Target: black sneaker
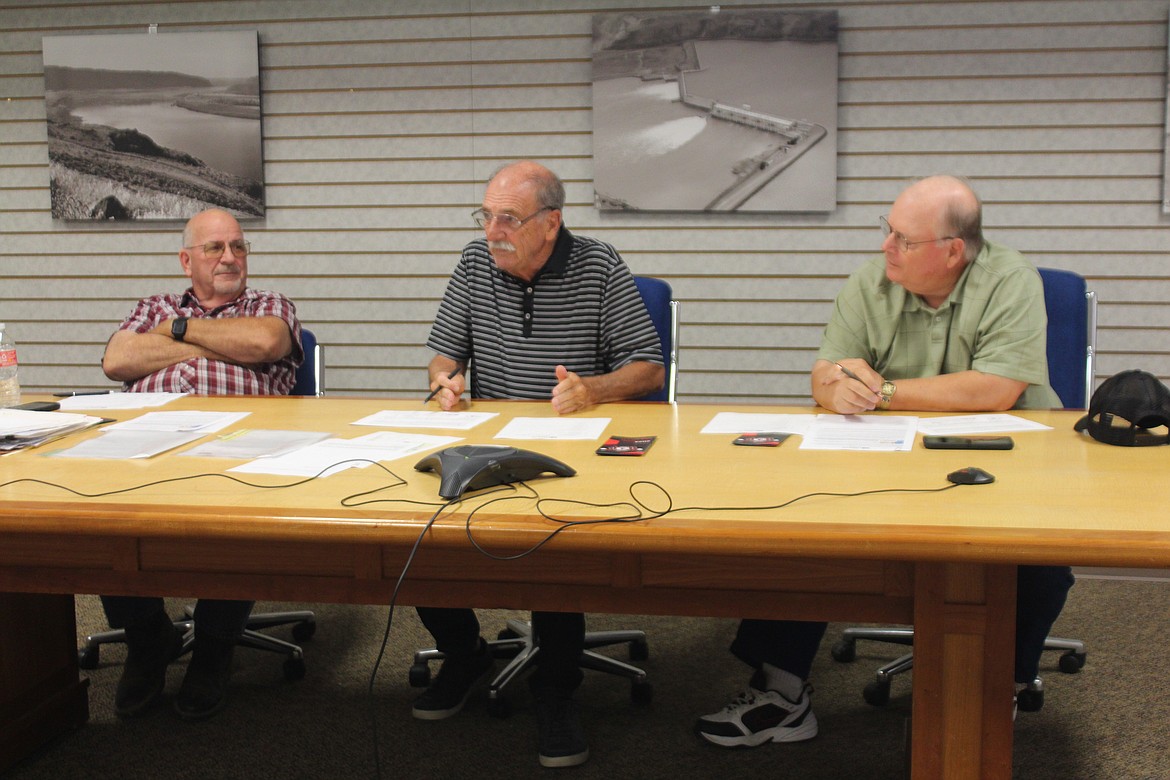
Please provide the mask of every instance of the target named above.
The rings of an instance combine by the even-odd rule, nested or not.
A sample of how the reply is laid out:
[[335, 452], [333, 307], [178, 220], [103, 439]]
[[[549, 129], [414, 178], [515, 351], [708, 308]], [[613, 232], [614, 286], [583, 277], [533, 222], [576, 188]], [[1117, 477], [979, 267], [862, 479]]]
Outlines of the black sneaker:
[[450, 655], [443, 662], [438, 673], [425, 692], [415, 699], [412, 710], [413, 718], [426, 720], [441, 720], [457, 714], [463, 707], [474, 685], [492, 671], [494, 664], [484, 642], [480, 639], [478, 651], [465, 655]]
[[742, 693], [717, 713], [700, 717], [696, 724], [696, 732], [709, 742], [726, 747], [743, 746], [756, 746], [769, 742], [795, 742], [811, 739], [818, 734], [817, 720], [811, 709], [810, 686], [805, 684], [797, 701], [790, 701], [778, 692], [766, 689], [762, 672], [758, 672], [753, 677], [746, 692]]
[[174, 711], [185, 720], [201, 720], [215, 715], [226, 706], [232, 659], [236, 644], [235, 640], [210, 639], [203, 637], [197, 637], [191, 659], [181, 687], [173, 703]]
[[144, 714], [160, 697], [165, 685], [168, 664], [178, 653], [181, 647], [182, 636], [165, 613], [160, 612], [140, 624], [126, 628], [127, 655], [115, 694], [115, 714], [120, 717], [134, 717]]
[[537, 693], [536, 701], [539, 724], [538, 742], [539, 762], [544, 767], [553, 768], [577, 766], [584, 763], [589, 758], [589, 750], [585, 734], [580, 722], [576, 704], [569, 695], [553, 690], [542, 690]]

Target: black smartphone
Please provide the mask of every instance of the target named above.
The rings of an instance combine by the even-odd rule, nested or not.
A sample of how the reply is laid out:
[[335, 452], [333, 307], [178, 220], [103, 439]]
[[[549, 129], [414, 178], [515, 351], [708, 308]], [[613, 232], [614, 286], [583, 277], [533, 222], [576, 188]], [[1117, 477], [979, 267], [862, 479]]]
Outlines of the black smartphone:
[[923, 443], [926, 448], [933, 449], [993, 450], [1010, 450], [1015, 446], [1011, 436], [965, 436], [923, 435]]
[[35, 411], [57, 411], [60, 407], [59, 403], [48, 401], [34, 401], [17, 405], [11, 408], [22, 410]]

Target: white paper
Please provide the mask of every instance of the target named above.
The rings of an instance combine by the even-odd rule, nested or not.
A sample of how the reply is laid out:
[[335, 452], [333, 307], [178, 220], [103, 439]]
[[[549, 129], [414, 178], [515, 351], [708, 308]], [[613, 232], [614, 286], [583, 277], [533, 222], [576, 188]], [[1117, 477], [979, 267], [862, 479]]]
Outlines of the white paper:
[[181, 456], [228, 458], [247, 460], [263, 457], [272, 457], [294, 451], [329, 438], [330, 434], [325, 432], [278, 430], [245, 430], [231, 433], [183, 452]]
[[602, 436], [610, 423], [612, 418], [542, 417], [544, 418], [518, 417], [508, 422], [494, 438], [501, 439], [551, 440], [595, 440]]
[[254, 460], [228, 470], [240, 473], [258, 473], [309, 477], [317, 475], [328, 476], [350, 468], [364, 468], [376, 461], [390, 461], [460, 441], [459, 437], [435, 436], [381, 431], [353, 439], [330, 439], [278, 456]]
[[146, 431], [198, 432], [202, 435], [216, 432], [247, 417], [250, 412], [175, 411], [177, 412], [150, 412], [133, 419], [110, 425], [106, 431], [123, 430]]
[[800, 449], [819, 450], [891, 451], [911, 451], [919, 418], [908, 416], [819, 414], [803, 438]]
[[2, 408], [0, 412], [0, 437], [13, 436], [32, 436], [83, 426], [94, 418], [83, 415], [55, 412], [41, 412], [11, 408]]
[[718, 412], [700, 432], [716, 434], [735, 434], [773, 432], [803, 435], [815, 420], [815, 416], [807, 414], [743, 413], [731, 412]]
[[359, 425], [398, 428], [430, 428], [468, 430], [499, 414], [492, 412], [461, 412], [427, 411], [423, 410], [411, 411], [383, 410], [356, 421], [352, 424]]
[[199, 433], [164, 431], [143, 431], [125, 430], [123, 431], [108, 431], [99, 436], [80, 443], [68, 449], [51, 454], [55, 457], [82, 458], [123, 459], [147, 458], [157, 454], [191, 442], [200, 438], [205, 434]]
[[971, 434], [1005, 433], [1040, 430], [1051, 430], [1052, 427], [1009, 414], [998, 413], [994, 414], [979, 414], [926, 418], [919, 419], [918, 431], [926, 435], [948, 435]]
[[137, 393], [112, 392], [103, 394], [71, 396], [59, 399], [60, 408], [64, 410], [126, 410], [160, 406], [176, 399], [186, 396], [182, 393], [145, 392]]
[[89, 428], [104, 422], [103, 418], [77, 414], [54, 412], [39, 412], [8, 408], [0, 410], [0, 453], [4, 453], [36, 447], [63, 437], [71, 433]]

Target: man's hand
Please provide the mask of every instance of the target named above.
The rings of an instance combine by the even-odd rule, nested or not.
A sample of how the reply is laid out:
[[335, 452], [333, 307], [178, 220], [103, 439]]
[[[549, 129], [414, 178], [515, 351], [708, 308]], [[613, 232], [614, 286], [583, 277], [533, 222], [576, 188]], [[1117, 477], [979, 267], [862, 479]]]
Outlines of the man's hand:
[[[880, 401], [879, 391], [884, 380], [862, 359], [848, 359], [835, 363], [818, 359], [812, 372], [812, 395], [819, 405], [838, 414], [853, 414], [875, 409]], [[848, 376], [847, 371], [855, 376]]]
[[431, 389], [439, 388], [439, 392], [434, 396], [443, 411], [448, 411], [460, 404], [461, 396], [465, 390], [465, 379], [462, 373], [457, 374], [453, 377], [448, 376], [451, 372], [437, 374], [432, 380]]
[[460, 404], [461, 395], [465, 392], [466, 387], [462, 364], [437, 354], [428, 365], [429, 385], [431, 391], [439, 390], [434, 397], [443, 411], [449, 411]]
[[586, 409], [594, 404], [593, 395], [587, 382], [577, 374], [570, 371], [563, 365], [557, 365], [555, 370], [558, 381], [552, 392], [552, 405], [557, 414], [566, 414]]

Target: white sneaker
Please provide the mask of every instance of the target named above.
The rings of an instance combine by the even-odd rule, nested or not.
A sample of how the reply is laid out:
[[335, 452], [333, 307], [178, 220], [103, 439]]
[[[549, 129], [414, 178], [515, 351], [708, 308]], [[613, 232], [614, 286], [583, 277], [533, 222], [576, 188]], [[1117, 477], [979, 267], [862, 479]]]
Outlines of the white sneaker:
[[719, 712], [698, 718], [696, 732], [708, 741], [721, 746], [758, 746], [767, 742], [796, 742], [811, 739], [818, 734], [817, 720], [811, 709], [811, 686], [805, 684], [797, 701], [792, 702], [776, 691], [764, 689], [764, 675], [758, 671], [753, 677], [746, 692], [742, 693]]

